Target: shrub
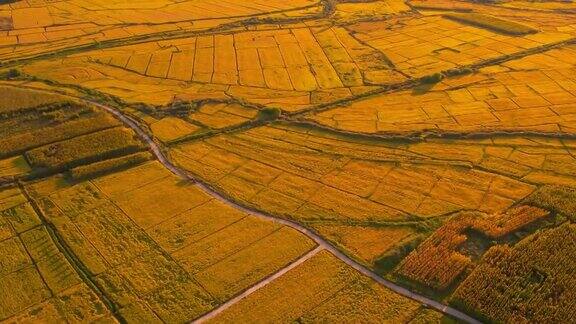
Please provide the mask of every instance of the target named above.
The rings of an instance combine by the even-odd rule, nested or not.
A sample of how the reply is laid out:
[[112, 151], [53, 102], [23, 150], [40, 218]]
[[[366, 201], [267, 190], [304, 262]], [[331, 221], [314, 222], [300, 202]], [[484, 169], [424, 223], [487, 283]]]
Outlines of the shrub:
[[16, 69], [11, 69], [7, 72], [6, 77], [9, 79], [14, 79], [22, 76], [22, 72], [20, 70]]
[[272, 121], [278, 119], [281, 115], [282, 111], [278, 108], [268, 107], [270, 108], [265, 108], [259, 111], [258, 114], [257, 119], [260, 121]]
[[459, 68], [457, 69], [451, 69], [447, 71], [446, 70], [446, 75], [449, 76], [461, 76], [471, 74], [475, 71], [474, 70], [470, 68]]
[[434, 84], [439, 82], [445, 77], [440, 73], [435, 73], [435, 74], [422, 77], [421, 79], [421, 83], [426, 84]]

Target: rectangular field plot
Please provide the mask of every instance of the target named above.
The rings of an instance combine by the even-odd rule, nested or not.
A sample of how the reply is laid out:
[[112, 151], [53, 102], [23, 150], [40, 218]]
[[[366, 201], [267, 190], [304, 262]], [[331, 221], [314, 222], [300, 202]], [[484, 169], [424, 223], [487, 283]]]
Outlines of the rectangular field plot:
[[[223, 204], [216, 200], [211, 200], [154, 226], [149, 232], [166, 251], [179, 253], [183, 250], [189, 250], [196, 255], [196, 253], [202, 254], [198, 246], [189, 249], [188, 246], [197, 244], [195, 243], [209, 238], [211, 240], [239, 239], [240, 236], [233, 235], [232, 228], [238, 228], [238, 225], [246, 223], [254, 229], [249, 233], [259, 233], [257, 223], [246, 221], [246, 214], [226, 205]], [[216, 250], [211, 250], [211, 252], [202, 256], [206, 257], [211, 257], [219, 254]], [[268, 229], [276, 227], [274, 225], [263, 222], [262, 226]], [[207, 221], [205, 215], [211, 215], [210, 222]], [[223, 243], [222, 247], [227, 246]], [[211, 246], [216, 249], [217, 247]]]
[[322, 251], [310, 259], [254, 293], [230, 307], [210, 322], [217, 323], [226, 323], [251, 322], [261, 320], [269, 322], [290, 322], [294, 321], [307, 322], [323, 321], [327, 318], [338, 321], [363, 322], [380, 321], [384, 320], [401, 322], [410, 318], [420, 310], [420, 304], [394, 293], [363, 276], [337, 259], [328, 252]]
[[239, 125], [254, 119], [257, 115], [258, 111], [255, 109], [246, 107], [242, 105], [233, 103], [207, 103], [200, 106], [201, 108], [189, 115], [190, 119], [211, 129], [222, 129]]
[[98, 160], [134, 152], [142, 149], [142, 145], [139, 141], [135, 139], [135, 134], [130, 130], [122, 128], [114, 128], [87, 135], [80, 136], [69, 140], [58, 143], [40, 147], [27, 152], [26, 157], [33, 167], [42, 168], [55, 169], [73, 166], [84, 163]]
[[248, 288], [263, 279], [269, 274], [276, 272], [313, 248], [314, 243], [295, 230], [285, 227], [260, 239], [244, 249], [221, 260], [217, 263], [203, 270], [195, 276], [213, 295], [223, 300], [228, 299], [244, 289]]
[[[299, 232], [268, 221], [260, 220], [210, 196], [195, 186], [177, 178], [157, 162], [151, 162], [134, 168], [61, 188], [42, 197], [41, 191], [36, 190], [46, 215], [54, 224], [79, 260], [89, 270], [91, 278], [98, 283], [103, 293], [119, 307], [121, 313], [129, 318], [180, 322], [194, 319], [235, 294], [277, 271], [313, 248], [315, 244]], [[38, 267], [52, 291], [63, 292], [77, 284], [75, 276], [71, 275], [46, 240], [46, 233], [35, 229], [26, 233], [31, 253], [39, 258]], [[35, 183], [34, 188], [50, 187], [53, 180], [49, 179], [47, 184]], [[51, 263], [45, 262], [47, 255], [54, 255]]]
[[35, 267], [27, 267], [3, 276], [0, 279], [0, 320], [4, 320], [33, 305], [41, 302], [50, 297], [50, 292], [44, 284], [40, 275]]
[[349, 27], [359, 39], [382, 51], [393, 63], [400, 70], [414, 77], [419, 77], [450, 69], [520, 52], [528, 49], [566, 40], [570, 38], [569, 34], [543, 32], [538, 34], [519, 37], [514, 37], [503, 35], [481, 28], [466, 25], [437, 16], [417, 18], [408, 18], [403, 21], [405, 25], [398, 25], [391, 29], [386, 28], [389, 22], [363, 22]]
[[[174, 253], [174, 257], [178, 259], [186, 269], [192, 273], [197, 273], [225, 259], [230, 257], [248, 247], [277, 231], [281, 226], [250, 217], [246, 217], [210, 235], [191, 243]], [[233, 235], [233, 233], [242, 233], [242, 235]]]
[[172, 175], [171, 177], [143, 186], [114, 199], [117, 205], [140, 226], [147, 229], [168, 219], [207, 202], [210, 198], [199, 189], [189, 184], [185, 184], [178, 185], [179, 179]]
[[[482, 147], [469, 147], [465, 150], [456, 150], [457, 145], [416, 144], [402, 148], [383, 145], [356, 143], [319, 134], [312, 135], [296, 128], [266, 127], [251, 130], [239, 135], [225, 135], [206, 140], [204, 144], [212, 146], [212, 154], [223, 156], [232, 155], [227, 164], [204, 157], [188, 155], [186, 151], [194, 152], [200, 144], [181, 144], [175, 151], [175, 158], [186, 168], [209, 181], [213, 181], [232, 196], [275, 214], [297, 217], [303, 221], [331, 220], [384, 221], [408, 219], [409, 215], [429, 217], [461, 209], [478, 208], [490, 211], [506, 206], [506, 199], [519, 199], [530, 193], [532, 187], [517, 181], [496, 176], [487, 172], [442, 166], [409, 164], [395, 166], [390, 160], [404, 161], [419, 160], [421, 154], [428, 154], [431, 159], [449, 158], [450, 154], [467, 154], [471, 160], [480, 163], [483, 157]], [[527, 190], [517, 190], [514, 197], [498, 194], [490, 184], [495, 178]], [[487, 197], [494, 198], [502, 197], [500, 205], [485, 204]], [[332, 158], [332, 154], [338, 154], [338, 158]], [[298, 184], [296, 188], [287, 182]], [[206, 172], [213, 169], [221, 172]]]
[[0, 160], [0, 177], [15, 176], [21, 175], [26, 173], [30, 171], [30, 168], [26, 161], [21, 155], [17, 157], [11, 158], [3, 160]]
[[570, 47], [547, 51], [503, 63], [499, 69], [494, 70], [487, 68], [468, 76], [447, 78], [429, 89], [399, 92], [371, 97], [311, 116], [312, 120], [326, 126], [342, 130], [363, 133], [388, 133], [449, 132], [521, 131], [548, 132], [560, 132], [563, 128], [573, 128], [573, 106], [576, 102], [575, 73], [572, 63], [576, 58], [576, 51]]
[[150, 126], [152, 131], [154, 135], [162, 141], [167, 142], [178, 139], [185, 136], [190, 135], [194, 133], [200, 129], [200, 127], [190, 123], [178, 118], [170, 117], [166, 117], [154, 123]]
[[[9, 322], [46, 321], [81, 321], [94, 320], [111, 315], [91, 289], [83, 283], [75, 268], [71, 265], [67, 257], [63, 254], [46, 227], [42, 224], [29, 203], [19, 202], [19, 204], [0, 212], [0, 287], [0, 320], [5, 320]], [[5, 201], [12, 198], [2, 189], [0, 196], [4, 196], [0, 201]], [[19, 190], [11, 193], [22, 196]]]
[[[355, 92], [367, 91], [377, 85], [397, 83], [406, 80], [405, 76], [392, 69], [386, 56], [376, 49], [360, 41], [344, 27], [304, 27], [300, 25], [288, 25], [283, 27], [270, 30], [234, 31], [228, 34], [209, 35], [124, 46], [88, 52], [64, 59], [66, 63], [44, 62], [27, 67], [27, 72], [44, 77], [101, 89], [105, 92], [133, 101], [145, 101], [152, 104], [166, 104], [175, 96], [204, 98], [203, 93], [210, 92], [209, 97], [225, 98], [224, 92], [234, 93], [236, 97], [250, 98], [253, 103], [281, 105], [286, 109], [298, 109], [310, 103], [309, 92], [320, 92], [313, 99], [319, 103], [351, 96]], [[56, 69], [54, 64], [64, 64]]]

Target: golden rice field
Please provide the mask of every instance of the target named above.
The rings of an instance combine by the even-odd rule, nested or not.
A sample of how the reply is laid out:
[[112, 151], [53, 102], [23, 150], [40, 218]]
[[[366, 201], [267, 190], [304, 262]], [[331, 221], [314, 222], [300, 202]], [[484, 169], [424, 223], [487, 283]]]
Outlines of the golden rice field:
[[338, 108], [312, 115], [310, 119], [324, 126], [347, 131], [366, 133], [388, 133], [447, 132], [460, 133], [494, 131], [562, 132], [574, 128], [572, 116], [574, 112], [572, 108], [576, 102], [576, 81], [572, 62], [576, 59], [576, 52], [574, 46], [563, 49], [555, 49], [524, 58], [507, 62], [496, 67], [487, 67], [472, 75], [446, 79], [426, 91], [417, 89], [397, 92], [388, 96], [375, 96], [350, 103]]
[[241, 322], [246, 323], [261, 320], [268, 322], [280, 322], [297, 321], [307, 323], [322, 321], [335, 321], [362, 322], [374, 320], [396, 322], [410, 322], [412, 318], [423, 312], [423, 308], [417, 303], [391, 294], [385, 289], [373, 283], [369, 279], [358, 274], [328, 253], [321, 252], [268, 286], [230, 308], [212, 320], [213, 323], [226, 323]]
[[145, 0], [10, 0], [0, 4], [0, 323], [509, 323], [568, 323], [576, 308], [574, 270], [576, 202], [576, 5], [572, 1], [364, 0]]

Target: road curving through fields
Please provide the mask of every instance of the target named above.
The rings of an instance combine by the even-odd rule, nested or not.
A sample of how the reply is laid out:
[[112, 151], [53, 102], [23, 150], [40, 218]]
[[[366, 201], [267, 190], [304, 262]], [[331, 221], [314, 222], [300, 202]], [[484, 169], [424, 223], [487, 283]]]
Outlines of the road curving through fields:
[[383, 278], [358, 262], [350, 258], [314, 232], [295, 222], [286, 219], [278, 218], [244, 206], [228, 198], [215, 190], [208, 184], [201, 181], [173, 164], [166, 156], [160, 147], [148, 133], [141, 127], [137, 121], [114, 108], [88, 100], [84, 100], [85, 103], [104, 110], [110, 113], [132, 130], [149, 146], [151, 151], [161, 164], [177, 176], [193, 182], [198, 187], [214, 198], [230, 206], [259, 218], [277, 223], [293, 228], [315, 241], [318, 247], [291, 264], [249, 288], [239, 295], [211, 311], [195, 321], [197, 324], [215, 316], [269, 283], [308, 259], [320, 250], [325, 249], [343, 262], [382, 285], [401, 295], [462, 321], [469, 323], [476, 324], [481, 322], [456, 309], [427, 297], [411, 291]]

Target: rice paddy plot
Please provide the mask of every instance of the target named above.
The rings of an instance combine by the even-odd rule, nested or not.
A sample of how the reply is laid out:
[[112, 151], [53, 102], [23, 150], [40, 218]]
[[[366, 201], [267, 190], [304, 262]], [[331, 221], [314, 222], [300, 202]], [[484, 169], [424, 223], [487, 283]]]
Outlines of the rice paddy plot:
[[214, 318], [211, 322], [227, 323], [232, 322], [248, 323], [255, 320], [278, 321], [293, 321], [312, 322], [328, 320], [344, 321], [359, 321], [363, 322], [380, 321], [384, 319], [392, 321], [407, 321], [412, 315], [419, 312], [420, 305], [412, 300], [400, 296], [372, 282], [344, 264], [326, 251], [322, 251], [313, 257], [268, 285], [235, 304]]

